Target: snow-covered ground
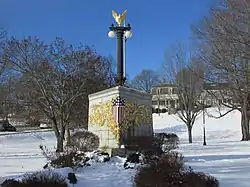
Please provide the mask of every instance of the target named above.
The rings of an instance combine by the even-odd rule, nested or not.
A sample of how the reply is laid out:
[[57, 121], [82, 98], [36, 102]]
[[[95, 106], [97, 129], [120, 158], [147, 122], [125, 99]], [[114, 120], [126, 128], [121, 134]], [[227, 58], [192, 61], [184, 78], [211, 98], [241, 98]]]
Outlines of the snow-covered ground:
[[28, 133], [28, 134], [36, 132], [43, 132], [52, 131], [52, 129], [32, 129], [28, 130], [26, 129], [28, 128], [24, 128], [27, 130], [18, 129], [17, 130], [17, 131], [10, 132], [4, 131], [0, 132], [0, 136], [11, 135], [19, 134]]
[[[192, 166], [195, 170], [205, 172], [215, 176], [220, 180], [221, 187], [249, 187], [250, 171], [250, 142], [240, 142], [241, 135], [240, 128], [240, 113], [234, 112], [223, 118], [219, 119], [210, 118], [206, 117], [206, 128], [207, 146], [202, 145], [203, 138], [202, 117], [197, 120], [193, 128], [193, 136], [194, 143], [191, 145], [187, 143], [187, 131], [185, 125], [175, 116], [164, 114], [159, 115], [153, 114], [155, 131], [175, 132], [180, 137], [181, 141], [180, 151], [184, 154], [188, 164]], [[50, 148], [54, 148], [55, 140], [53, 132], [33, 132], [35, 133], [16, 134], [12, 134], [4, 136], [0, 136], [0, 176], [4, 177], [14, 175], [18, 175], [23, 173], [42, 169], [45, 161], [39, 149], [40, 144], [45, 145]], [[132, 187], [132, 180], [135, 170], [125, 170], [123, 167], [123, 160], [118, 158], [112, 158], [110, 162], [99, 164], [94, 164], [89, 167], [83, 169], [82, 173], [77, 173], [77, 177], [79, 181], [76, 186], [94, 187], [109, 186], [114, 186]]]
[[[218, 178], [220, 182], [220, 187], [248, 187], [250, 180], [250, 142], [240, 142], [241, 137], [240, 114], [237, 110], [222, 118], [216, 119], [211, 117], [205, 116], [206, 138], [207, 146], [203, 146], [203, 120], [201, 114], [193, 126], [193, 139], [194, 143], [190, 145], [187, 142], [188, 136], [186, 128], [177, 116], [173, 115], [162, 114], [159, 116], [158, 114], [154, 114], [154, 128], [156, 132], [171, 132], [175, 133], [179, 136], [181, 141], [180, 152], [182, 152], [186, 159], [188, 165], [192, 166], [195, 170], [208, 173]], [[218, 113], [213, 109], [209, 109], [208, 114], [218, 115]]]

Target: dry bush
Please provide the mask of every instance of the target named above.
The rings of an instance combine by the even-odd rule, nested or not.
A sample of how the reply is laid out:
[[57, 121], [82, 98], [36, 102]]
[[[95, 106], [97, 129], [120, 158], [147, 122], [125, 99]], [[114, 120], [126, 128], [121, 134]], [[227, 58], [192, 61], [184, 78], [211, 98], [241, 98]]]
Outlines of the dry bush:
[[185, 185], [185, 187], [219, 187], [219, 181], [214, 177], [201, 172], [195, 172], [192, 171], [184, 173], [182, 180]]
[[37, 172], [30, 174], [25, 175], [21, 182], [26, 187], [32, 187], [36, 186], [45, 187], [43, 186], [50, 187], [66, 187], [68, 186], [66, 178], [61, 175], [61, 174], [50, 171], [46, 171], [42, 172]]
[[49, 167], [50, 166], [54, 168], [57, 168], [70, 167], [74, 170], [75, 170], [80, 167], [87, 165], [88, 157], [86, 157], [85, 152], [92, 151], [96, 150], [99, 146], [99, 137], [96, 135], [88, 131], [78, 131], [74, 133], [73, 133], [70, 139], [70, 145], [66, 145], [64, 148], [64, 152], [60, 153], [56, 153], [47, 149], [45, 146], [40, 146], [41, 151], [44, 156], [48, 161], [48, 164], [45, 165], [45, 167]]
[[86, 131], [78, 131], [71, 135], [70, 142], [70, 147], [78, 151], [87, 152], [91, 152], [98, 149], [99, 145], [99, 137], [93, 133], [85, 130]]
[[8, 179], [4, 180], [4, 181], [0, 186], [3, 187], [7, 187], [18, 186], [20, 183], [20, 181], [13, 179]]
[[54, 168], [59, 168], [70, 167], [74, 170], [75, 170], [80, 167], [84, 166], [89, 159], [90, 158], [87, 158], [85, 154], [80, 152], [70, 152], [68, 153], [64, 153], [60, 154], [57, 158], [50, 161], [50, 166], [52, 166]]
[[40, 145], [39, 144], [39, 148], [41, 151], [43, 156], [49, 161], [54, 160], [52, 159], [56, 159], [57, 155], [56, 157], [56, 152], [52, 152], [54, 151], [48, 149], [46, 146]]
[[161, 157], [155, 157], [155, 159], [148, 160], [149, 162], [145, 165], [141, 167], [136, 174], [134, 178], [134, 186], [139, 187], [218, 187], [219, 185], [218, 181], [214, 177], [208, 176], [202, 173], [197, 173], [193, 172], [191, 168], [186, 167], [183, 158], [179, 153], [173, 152], [167, 152], [169, 153], [162, 154]]
[[173, 133], [155, 133], [154, 145], [155, 147], [159, 147], [161, 148], [163, 152], [168, 152], [172, 150], [177, 149], [179, 146], [179, 139], [177, 135]]
[[173, 187], [178, 184], [179, 184], [179, 181], [175, 179], [178, 177], [180, 172], [185, 171], [184, 160], [183, 162], [183, 157], [181, 156], [177, 153], [172, 152], [172, 153], [165, 154], [165, 155], [148, 163], [149, 164], [142, 167], [141, 167], [135, 176], [134, 181], [136, 187], [166, 187]]
[[37, 172], [29, 174], [26, 174], [22, 180], [18, 182], [12, 183], [9, 184], [4, 187], [68, 187], [68, 184], [66, 178], [61, 175], [61, 174], [50, 171], [45, 171], [43, 172]]
[[66, 149], [65, 147], [65, 152], [61, 153], [55, 153], [49, 150], [44, 146], [40, 146], [41, 151], [44, 156], [48, 161], [48, 162], [44, 167], [44, 168], [51, 167], [56, 168], [60, 168], [69, 167], [75, 170], [78, 168], [86, 165], [89, 159], [90, 158], [86, 157], [85, 153], [71, 149]]

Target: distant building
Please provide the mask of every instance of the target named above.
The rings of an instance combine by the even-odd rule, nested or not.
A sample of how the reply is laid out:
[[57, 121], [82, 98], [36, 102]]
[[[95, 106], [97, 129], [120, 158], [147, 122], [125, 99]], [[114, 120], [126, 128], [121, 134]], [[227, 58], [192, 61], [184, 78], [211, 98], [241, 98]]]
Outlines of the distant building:
[[178, 102], [177, 87], [173, 84], [162, 84], [164, 85], [160, 85], [152, 87], [151, 91], [152, 97], [152, 102], [153, 108], [165, 109], [176, 108], [178, 107]]
[[222, 101], [224, 103], [232, 104], [233, 102], [233, 101], [232, 97], [227, 89], [226, 89], [228, 85], [227, 83], [205, 83], [204, 85], [204, 89], [202, 95], [201, 93], [202, 100], [205, 100], [205, 104], [211, 106], [216, 106], [221, 105]]
[[[177, 109], [179, 106], [179, 100], [177, 92], [177, 87], [173, 84], [163, 84], [161, 85], [153, 86], [151, 90], [152, 98], [152, 104], [153, 108], [158, 109], [168, 109], [166, 110], [173, 109]], [[209, 83], [205, 83], [203, 86], [203, 90], [200, 97], [200, 101], [199, 102], [203, 103], [203, 100], [205, 105], [211, 106], [220, 105], [222, 102], [232, 104], [233, 100], [232, 99], [229, 95], [230, 95], [226, 90], [227, 83], [219, 83], [215, 84]]]

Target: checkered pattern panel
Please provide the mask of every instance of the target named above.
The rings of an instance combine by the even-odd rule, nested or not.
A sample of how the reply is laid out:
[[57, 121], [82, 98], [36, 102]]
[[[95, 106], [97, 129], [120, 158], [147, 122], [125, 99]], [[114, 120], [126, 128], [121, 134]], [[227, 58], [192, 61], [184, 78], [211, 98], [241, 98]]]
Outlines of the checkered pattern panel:
[[117, 98], [112, 100], [112, 105], [115, 106], [124, 106], [125, 104], [125, 99], [120, 97], [119, 95]]

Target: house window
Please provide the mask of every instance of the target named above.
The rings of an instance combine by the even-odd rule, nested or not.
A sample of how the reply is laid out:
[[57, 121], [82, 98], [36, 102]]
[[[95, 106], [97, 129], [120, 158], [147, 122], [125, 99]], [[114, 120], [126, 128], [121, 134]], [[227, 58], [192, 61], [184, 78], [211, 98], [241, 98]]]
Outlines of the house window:
[[170, 107], [173, 108], [175, 107], [175, 100], [170, 100]]
[[169, 89], [167, 88], [161, 88], [160, 93], [161, 94], [169, 94]]
[[172, 88], [172, 94], [177, 94], [177, 88]]
[[151, 94], [154, 95], [158, 94], [157, 93], [157, 89], [156, 88], [152, 88]]
[[160, 105], [164, 105], [165, 107], [165, 101], [160, 101]]
[[160, 93], [161, 88], [158, 88], [157, 90], [157, 94], [161, 94]]
[[152, 101], [152, 105], [158, 105], [158, 102], [156, 101]]

